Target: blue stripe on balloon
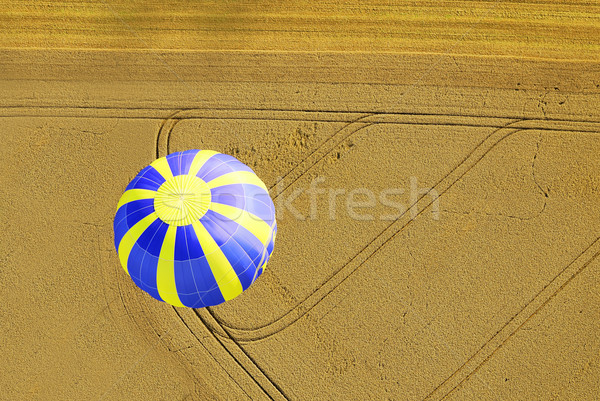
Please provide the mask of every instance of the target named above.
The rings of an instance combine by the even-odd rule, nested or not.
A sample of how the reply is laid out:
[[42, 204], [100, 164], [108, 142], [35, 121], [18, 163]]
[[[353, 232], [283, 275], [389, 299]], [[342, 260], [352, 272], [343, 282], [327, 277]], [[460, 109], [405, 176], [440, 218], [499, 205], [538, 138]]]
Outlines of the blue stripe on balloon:
[[189, 172], [190, 167], [193, 161], [193, 160], [199, 151], [200, 150], [194, 149], [190, 150], [188, 150], [181, 152], [181, 159], [180, 168], [181, 174], [188, 174]]
[[184, 226], [186, 242], [187, 242], [187, 246], [189, 257], [189, 259], [196, 259], [204, 256], [204, 253], [198, 238], [194, 229], [192, 225]]
[[261, 242], [250, 232], [240, 225], [211, 210], [210, 209], [200, 221], [211, 234], [232, 266], [239, 278], [244, 290], [251, 284], [254, 273], [254, 269], [259, 262], [264, 248]]
[[[242, 226], [231, 220], [220, 220], [221, 227], [227, 226], [226, 230], [231, 234], [234, 240], [245, 252], [253, 261], [257, 261], [261, 258], [264, 247], [262, 243], [258, 239], [258, 238]], [[220, 219], [226, 219], [223, 215]]]
[[197, 308], [199, 305], [213, 305], [224, 302], [224, 299], [219, 287], [206, 258], [202, 256], [202, 258], [190, 260], [189, 264], [194, 274], [195, 282], [197, 289], [201, 292], [197, 295], [197, 300], [190, 304]]
[[145, 189], [149, 190], [156, 191], [159, 189], [160, 185], [153, 181], [145, 177], [139, 177], [139, 180], [132, 187], [132, 189]]
[[213, 169], [224, 163], [219, 158], [220, 154], [215, 154], [207, 159], [202, 166], [196, 175], [198, 177], [204, 180], [204, 176], [208, 173]]
[[142, 177], [149, 181], [154, 182], [155, 182], [157, 186], [156, 189], [166, 181], [164, 177], [152, 166], [148, 166], [137, 175], [140, 177]]
[[177, 261], [184, 261], [189, 259], [187, 247], [187, 242], [185, 236], [185, 231], [184, 226], [178, 226], [176, 229], [175, 245], [174, 250], [174, 259]]
[[255, 275], [256, 269], [256, 265], [253, 263], [249, 263], [244, 267], [240, 266], [240, 267], [242, 271], [238, 274], [238, 278], [241, 284], [244, 291], [253, 283], [253, 280]]
[[155, 234], [150, 240], [150, 241], [146, 247], [147, 252], [155, 257], [159, 257], [167, 231], [169, 227], [166, 223], [160, 221], [161, 223], [157, 230]]
[[175, 278], [176, 286], [180, 300], [185, 305], [191, 307], [198, 307], [198, 305], [213, 305], [218, 303], [225, 302], [218, 287], [216, 280], [206, 259], [192, 225], [177, 227], [175, 242]]
[[153, 212], [154, 212], [154, 199], [141, 199], [134, 201], [130, 202], [124, 205], [127, 209], [127, 223], [129, 227], [132, 227], [138, 222]]
[[185, 226], [178, 226], [177, 228], [175, 244], [175, 260], [184, 261], [182, 260], [195, 259], [201, 257], [204, 255], [198, 239], [192, 225]]
[[239, 161], [239, 160], [232, 156], [227, 154], [222, 153], [218, 153], [212, 156], [213, 161], [214, 160], [217, 160], [222, 163], [226, 163], [235, 161]]
[[155, 180], [152, 176], [152, 172], [149, 170], [156, 170], [151, 166], [147, 166], [139, 172], [137, 176], [132, 180], [126, 188], [126, 190], [135, 189], [145, 189], [152, 190], [156, 191], [164, 180], [160, 181]]
[[182, 175], [187, 174], [194, 158], [199, 151], [194, 149], [195, 150], [188, 150], [186, 151], [173, 153], [167, 156], [166, 157], [173, 176]]
[[197, 290], [189, 261], [174, 261], [174, 270], [175, 284], [180, 301], [186, 306], [190, 306], [197, 301]]
[[220, 176], [231, 172], [238, 171], [244, 171], [253, 172], [249, 167], [239, 161], [235, 160], [235, 161], [226, 162], [216, 167], [210, 171], [205, 174], [202, 179], [207, 182], [212, 180]]
[[136, 243], [133, 247], [128, 258], [128, 270], [132, 279], [137, 286], [148, 293], [154, 298], [162, 301], [157, 289], [157, 272], [158, 258], [147, 253]]
[[127, 186], [125, 190], [133, 189], [136, 184], [142, 176], [142, 174], [146, 171], [147, 171], [150, 166], [147, 166], [141, 170]]
[[136, 200], [123, 205], [118, 209], [113, 222], [114, 234], [115, 234], [114, 239], [115, 247], [118, 251], [118, 247], [123, 237], [128, 230], [139, 221], [154, 211], [152, 200], [145, 199], [141, 200]]
[[205, 181], [208, 181], [205, 176], [213, 170], [218, 167], [226, 163], [231, 162], [235, 162], [239, 160], [231, 156], [221, 153], [217, 153], [209, 158], [204, 164], [201, 168], [197, 174], [197, 176]]
[[153, 297], [158, 300], [162, 300], [157, 288], [157, 269], [159, 258], [150, 254], [146, 254], [143, 260], [141, 268], [141, 273], [140, 278], [143, 286], [139, 287], [149, 293]]
[[234, 168], [228, 163], [223, 163], [217, 166], [216, 166], [209, 171], [206, 171], [206, 172], [202, 177], [203, 180], [207, 182], [224, 174], [226, 174], [234, 171]]
[[168, 163], [173, 176], [181, 175], [181, 170], [180, 166], [181, 158], [181, 152], [175, 152], [177, 153], [173, 153], [166, 156], [166, 159]]
[[140, 236], [136, 242], [142, 249], [148, 251], [151, 245], [155, 246], [150, 254], [158, 257], [160, 254], [160, 248], [156, 250], [156, 244], [162, 244], [167, 231], [168, 227], [163, 221], [157, 218]]
[[198, 308], [217, 305], [226, 302], [224, 298], [219, 287], [215, 288], [207, 293], [202, 295], [202, 297], [198, 297], [197, 301], [193, 304], [192, 308]]
[[254, 198], [246, 201], [246, 211], [258, 217], [269, 225], [272, 225], [275, 219], [275, 212], [273, 207], [267, 205], [258, 199]]
[[182, 260], [195, 259], [204, 256], [204, 253], [192, 225], [177, 226], [175, 249], [175, 260]]
[[186, 306], [191, 307], [198, 307], [206, 305], [212, 305], [224, 302], [224, 299], [219, 289], [206, 258], [203, 257], [198, 259], [174, 262], [175, 283], [180, 301]]
[[115, 217], [113, 221], [114, 239], [115, 248], [117, 251], [121, 240], [125, 234], [129, 230], [129, 226], [127, 225], [126, 216], [127, 211], [126, 209], [126, 205], [122, 205], [117, 211]]
[[211, 202], [219, 203], [228, 205], [243, 209], [255, 215], [269, 224], [272, 223], [275, 217], [275, 211], [268, 193], [263, 188], [250, 184], [231, 184], [217, 187], [211, 189]]
[[254, 185], [244, 184], [230, 184], [217, 187], [211, 189], [211, 202], [214, 202], [228, 205], [240, 208], [243, 208], [245, 203], [245, 196], [247, 188], [251, 186], [256, 188], [260, 188]]
[[135, 243], [128, 256], [127, 265], [127, 271], [129, 275], [138, 287], [142, 287], [140, 276], [142, 258], [145, 256], [146, 252], [137, 245]]
[[[213, 211], [209, 209], [205, 215], [200, 219], [200, 221], [211, 235], [219, 247], [220, 247], [230, 239], [231, 235], [213, 220], [215, 216]], [[222, 218], [220, 214], [218, 218]]]

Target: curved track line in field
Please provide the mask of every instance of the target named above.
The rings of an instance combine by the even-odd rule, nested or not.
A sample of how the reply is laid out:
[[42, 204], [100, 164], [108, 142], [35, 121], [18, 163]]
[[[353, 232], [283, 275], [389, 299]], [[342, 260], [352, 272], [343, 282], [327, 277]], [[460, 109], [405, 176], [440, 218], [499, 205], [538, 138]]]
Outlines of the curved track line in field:
[[[166, 156], [169, 152], [169, 141], [172, 132], [177, 123], [182, 120], [179, 116], [188, 109], [181, 109], [174, 112], [162, 121], [156, 137], [156, 158], [160, 158], [162, 152], [162, 156]], [[161, 153], [162, 148], [164, 149]]]

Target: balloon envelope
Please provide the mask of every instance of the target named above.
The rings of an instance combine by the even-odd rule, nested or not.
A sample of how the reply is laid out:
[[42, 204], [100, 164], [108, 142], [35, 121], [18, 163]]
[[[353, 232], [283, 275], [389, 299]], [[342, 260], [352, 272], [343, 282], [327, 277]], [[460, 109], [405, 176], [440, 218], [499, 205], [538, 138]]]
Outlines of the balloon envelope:
[[200, 307], [216, 305], [235, 297], [248, 288], [262, 272], [272, 253], [276, 233], [275, 208], [265, 185], [248, 166], [231, 156], [207, 150], [190, 150], [171, 154], [155, 161], [140, 171], [127, 187], [118, 204], [114, 222], [114, 235], [115, 245], [122, 266], [138, 287], [157, 299], [175, 306]]

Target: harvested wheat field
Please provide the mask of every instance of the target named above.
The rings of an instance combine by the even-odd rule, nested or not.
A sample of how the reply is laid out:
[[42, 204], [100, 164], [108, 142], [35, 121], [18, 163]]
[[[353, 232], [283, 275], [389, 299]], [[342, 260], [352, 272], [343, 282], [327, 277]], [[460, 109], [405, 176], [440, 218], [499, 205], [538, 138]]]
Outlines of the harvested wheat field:
[[[13, 400], [600, 400], [600, 3], [587, 1], [532, 0], [396, 2], [366, 1], [124, 1], [53, 2], [9, 0], [0, 5], [0, 119], [1, 123], [0, 252], [0, 399]], [[156, 158], [187, 149], [210, 149], [232, 155], [252, 168], [265, 183], [277, 209], [278, 239], [265, 272], [240, 296], [221, 305], [201, 309], [177, 308], [157, 301], [139, 289], [122, 269], [113, 242], [113, 221], [120, 196], [137, 173]]]

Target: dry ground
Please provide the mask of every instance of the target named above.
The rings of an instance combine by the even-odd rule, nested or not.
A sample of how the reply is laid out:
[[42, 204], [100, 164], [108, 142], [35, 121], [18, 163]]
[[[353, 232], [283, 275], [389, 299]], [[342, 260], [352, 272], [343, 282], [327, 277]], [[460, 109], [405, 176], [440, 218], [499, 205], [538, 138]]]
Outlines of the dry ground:
[[[0, 241], [0, 398], [10, 400], [443, 400], [597, 400], [600, 389], [600, 48], [600, 3], [581, 1], [384, 2], [380, 1], [211, 2], [167, 1], [33, 2], [9, 0], [0, 6], [0, 132], [1, 138]], [[118, 199], [129, 181], [156, 157], [188, 148], [208, 148], [231, 154], [250, 165], [271, 189], [277, 205], [321, 177], [323, 189], [405, 189], [395, 200], [411, 208], [394, 220], [380, 219], [395, 210], [381, 204], [359, 212], [373, 214], [373, 220], [353, 220], [339, 197], [335, 219], [329, 219], [327, 193], [318, 197], [317, 218], [300, 220], [287, 212], [280, 216], [275, 253], [265, 273], [247, 292], [227, 304], [204, 310], [175, 309], [140, 292], [124, 273], [112, 245], [112, 220]], [[410, 198], [410, 178], [440, 195], [436, 204], [429, 195]], [[310, 209], [310, 196], [302, 192], [292, 204], [306, 216]]]

